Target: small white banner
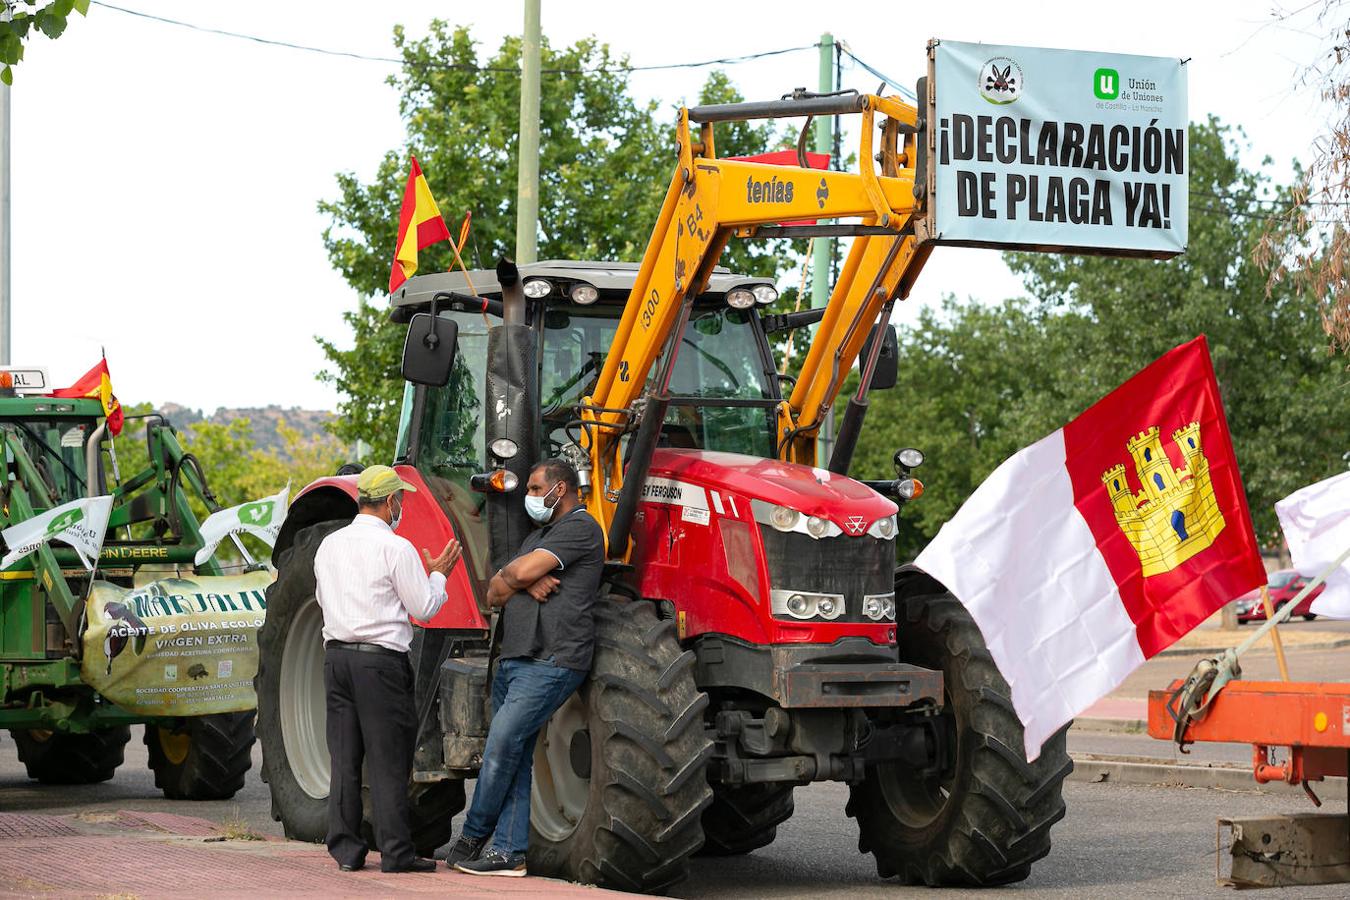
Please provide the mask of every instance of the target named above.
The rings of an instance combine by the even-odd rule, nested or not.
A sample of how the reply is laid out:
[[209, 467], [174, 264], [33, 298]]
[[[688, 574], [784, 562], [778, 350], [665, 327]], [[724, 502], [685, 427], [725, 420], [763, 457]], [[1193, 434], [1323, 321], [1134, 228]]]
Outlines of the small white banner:
[[290, 484], [278, 494], [218, 511], [209, 516], [200, 528], [204, 544], [194, 558], [195, 564], [200, 565], [210, 558], [219, 544], [230, 535], [244, 532], [254, 535], [272, 547], [286, 517]]
[[8, 568], [52, 540], [58, 540], [74, 548], [86, 569], [92, 570], [100, 552], [113, 502], [112, 496], [100, 496], [72, 501], [5, 529], [1, 532], [7, 551], [0, 563], [0, 568]]
[[937, 136], [934, 185], [935, 237], [942, 243], [1007, 248], [1081, 250], [1165, 258], [1184, 251], [1188, 238], [1187, 72], [1180, 59], [943, 41], [933, 48]]

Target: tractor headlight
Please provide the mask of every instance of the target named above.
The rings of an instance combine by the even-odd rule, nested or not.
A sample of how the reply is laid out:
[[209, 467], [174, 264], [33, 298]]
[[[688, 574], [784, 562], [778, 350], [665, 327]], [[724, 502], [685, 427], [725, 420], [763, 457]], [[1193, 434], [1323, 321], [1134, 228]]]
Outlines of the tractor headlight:
[[524, 281], [522, 290], [525, 296], [534, 299], [540, 299], [546, 297], [552, 292], [553, 288], [552, 283], [546, 279], [540, 278], [531, 278]]
[[726, 301], [732, 308], [739, 309], [747, 309], [753, 307], [756, 301], [756, 295], [751, 289], [745, 288], [737, 288], [728, 292], [726, 296]]
[[924, 488], [922, 482], [917, 479], [911, 478], [907, 478], [898, 482], [897, 487], [897, 491], [900, 496], [906, 500], [911, 500], [916, 499], [922, 495]]
[[769, 305], [775, 302], [779, 296], [778, 292], [772, 285], [762, 284], [753, 287], [752, 292], [755, 302], [761, 305]]
[[865, 616], [875, 621], [893, 620], [895, 612], [894, 593], [882, 594], [864, 595], [862, 608]]
[[502, 460], [508, 460], [514, 458], [518, 452], [518, 447], [516, 443], [508, 438], [499, 438], [492, 441], [490, 445], [490, 450], [495, 457]]
[[827, 535], [829, 530], [829, 524], [826, 520], [816, 516], [812, 516], [807, 519], [806, 527], [808, 532], [811, 537], [819, 539]]
[[598, 291], [594, 286], [587, 284], [577, 284], [571, 289], [570, 296], [573, 302], [582, 305], [589, 305], [594, 303], [598, 298]]
[[923, 464], [925, 458], [923, 453], [919, 450], [914, 448], [905, 448], [895, 452], [894, 461], [897, 465], [909, 468], [915, 468]]
[[802, 516], [798, 511], [783, 506], [774, 506], [769, 516], [770, 524], [779, 531], [792, 531]]
[[818, 619], [834, 620], [840, 617], [845, 611], [845, 598], [842, 594], [822, 593], [773, 589], [770, 596], [772, 614], [777, 617], [788, 617], [801, 620]]
[[868, 531], [869, 535], [875, 538], [883, 540], [888, 540], [894, 537], [897, 527], [895, 516], [887, 516], [874, 522]]

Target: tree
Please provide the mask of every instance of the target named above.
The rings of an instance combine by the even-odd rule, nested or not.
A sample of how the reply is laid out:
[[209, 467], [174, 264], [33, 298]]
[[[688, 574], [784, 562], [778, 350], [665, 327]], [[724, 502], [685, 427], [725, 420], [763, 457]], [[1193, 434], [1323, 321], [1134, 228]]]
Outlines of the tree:
[[0, 65], [0, 82], [10, 86], [13, 81], [12, 67], [24, 58], [25, 43], [34, 33], [40, 33], [53, 40], [59, 37], [65, 30], [69, 16], [74, 11], [86, 17], [90, 0], [53, 0], [39, 6], [39, 0], [4, 0], [3, 10], [0, 14]]
[[[472, 231], [464, 254], [467, 266], [488, 267], [514, 251], [520, 39], [508, 36], [493, 56], [481, 61], [468, 29], [434, 21], [426, 38], [411, 41], [400, 26], [393, 36], [404, 66], [389, 82], [400, 91], [400, 110], [408, 131], [404, 146], [385, 155], [372, 182], [364, 183], [352, 172], [338, 175], [339, 197], [319, 205], [332, 221], [323, 238], [333, 265], [363, 297], [356, 310], [343, 314], [355, 341], [350, 351], [320, 339], [329, 364], [319, 377], [342, 393], [334, 433], [347, 442], [362, 438], [374, 447], [376, 459], [391, 459], [403, 389], [398, 370], [404, 330], [389, 323], [383, 302], [410, 153], [417, 156], [453, 234], [464, 212], [472, 211]], [[670, 116], [660, 115], [657, 104], [638, 104], [628, 93], [623, 60], [614, 60], [607, 46], [588, 38], [565, 48], [542, 47], [539, 243], [540, 258], [640, 260], [675, 165]], [[723, 155], [760, 152], [770, 146], [770, 128], [733, 125], [725, 130]], [[773, 274], [776, 258], [762, 250], [737, 250], [729, 258], [759, 274]], [[740, 99], [724, 74], [714, 72], [700, 98], [704, 103]], [[445, 270], [454, 260], [444, 242], [420, 253], [421, 272]]]
[[896, 447], [918, 445], [931, 459], [919, 473], [931, 489], [907, 514], [906, 551], [915, 552], [1003, 459], [1060, 426], [1165, 351], [1203, 332], [1207, 336], [1258, 535], [1265, 544], [1279, 540], [1272, 503], [1297, 488], [1346, 468], [1344, 435], [1350, 428], [1342, 365], [1326, 353], [1316, 301], [1286, 284], [1274, 285], [1268, 298], [1266, 276], [1250, 257], [1265, 225], [1261, 217], [1236, 216], [1214, 196], [1244, 201], [1264, 194], [1267, 179], [1238, 165], [1233, 132], [1212, 120], [1191, 127], [1191, 227], [1188, 251], [1168, 262], [1030, 253], [1008, 254], [1008, 262], [1022, 276], [1033, 299], [993, 305], [948, 303], [941, 314], [928, 312], [901, 336], [901, 381], [895, 391], [876, 395], [855, 471], [870, 477], [884, 477]]
[[[1272, 212], [1265, 232], [1255, 249], [1255, 259], [1268, 273], [1272, 293], [1277, 285], [1288, 280], [1297, 292], [1312, 297], [1333, 350], [1350, 351], [1350, 45], [1350, 16], [1340, 0], [1325, 0], [1288, 10], [1277, 6], [1271, 17], [1293, 31], [1326, 36], [1322, 52], [1300, 72], [1298, 83], [1303, 86], [1313, 85], [1330, 111], [1327, 128], [1313, 143], [1310, 164], [1300, 169], [1294, 186]], [[1293, 21], [1310, 18], [1311, 22]]]

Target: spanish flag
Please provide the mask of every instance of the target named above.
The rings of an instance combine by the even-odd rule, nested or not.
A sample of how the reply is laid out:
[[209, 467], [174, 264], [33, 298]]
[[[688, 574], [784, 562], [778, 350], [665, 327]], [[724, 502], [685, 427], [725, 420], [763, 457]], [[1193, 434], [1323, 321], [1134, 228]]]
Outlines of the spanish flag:
[[59, 398], [96, 398], [101, 401], [109, 432], [114, 436], [120, 434], [123, 426], [123, 412], [119, 402], [112, 391], [108, 366], [105, 358], [87, 372], [70, 387], [53, 391], [51, 396]]
[[391, 271], [389, 289], [391, 294], [418, 269], [417, 255], [419, 250], [443, 240], [450, 241], [450, 235], [425, 178], [415, 157], [410, 157], [411, 165], [400, 212], [396, 251]]

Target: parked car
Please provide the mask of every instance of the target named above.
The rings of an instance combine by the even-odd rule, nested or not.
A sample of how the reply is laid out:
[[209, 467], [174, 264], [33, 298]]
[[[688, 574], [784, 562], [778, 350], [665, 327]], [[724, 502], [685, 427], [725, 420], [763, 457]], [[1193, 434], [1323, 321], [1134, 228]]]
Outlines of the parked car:
[[[1284, 569], [1270, 573], [1267, 586], [1273, 607], [1278, 610], [1295, 597], [1311, 579], [1292, 569]], [[1239, 624], [1250, 621], [1264, 621], [1266, 617], [1264, 605], [1261, 598], [1260, 589], [1256, 589], [1236, 599]], [[1309, 621], [1315, 619], [1316, 615], [1310, 611], [1311, 604], [1322, 592], [1324, 585], [1319, 585], [1300, 601], [1291, 616], [1300, 616]]]

